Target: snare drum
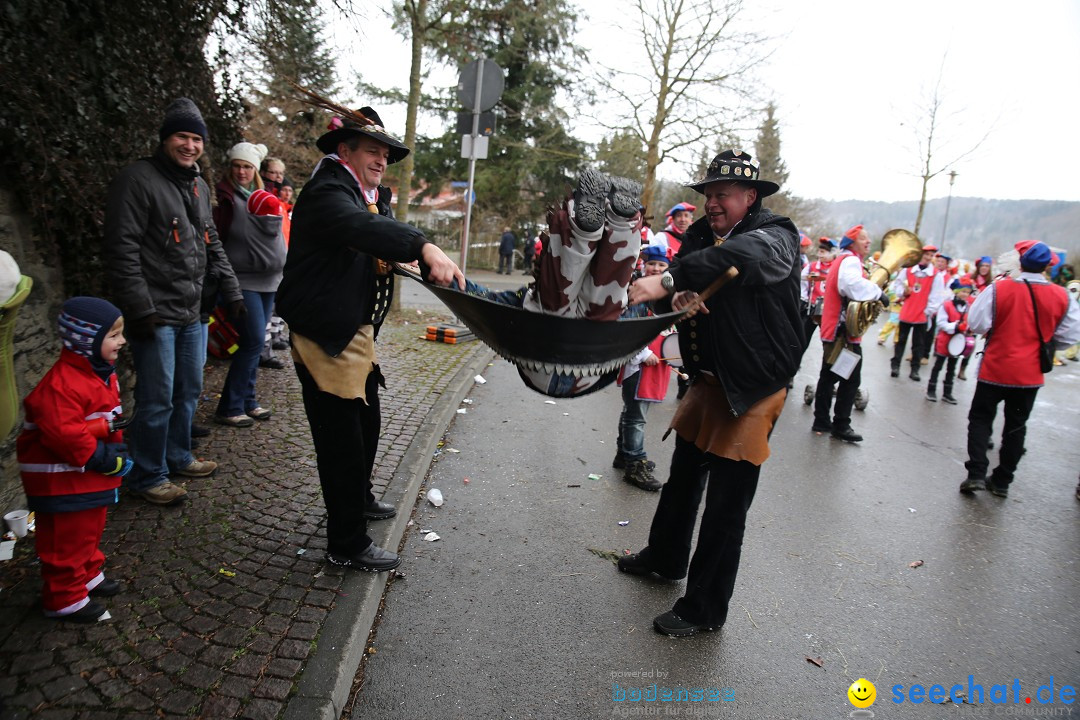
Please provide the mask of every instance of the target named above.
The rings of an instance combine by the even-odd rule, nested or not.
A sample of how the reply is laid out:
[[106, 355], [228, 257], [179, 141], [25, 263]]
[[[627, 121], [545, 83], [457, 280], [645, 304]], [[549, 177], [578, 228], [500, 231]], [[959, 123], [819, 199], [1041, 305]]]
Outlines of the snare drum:
[[957, 333], [950, 337], [947, 348], [948, 352], [951, 357], [957, 357], [961, 356], [968, 357], [973, 353], [975, 345], [975, 336]]
[[684, 364], [681, 355], [678, 339], [678, 331], [673, 331], [662, 340], [661, 347], [661, 359], [673, 367], [682, 367]]

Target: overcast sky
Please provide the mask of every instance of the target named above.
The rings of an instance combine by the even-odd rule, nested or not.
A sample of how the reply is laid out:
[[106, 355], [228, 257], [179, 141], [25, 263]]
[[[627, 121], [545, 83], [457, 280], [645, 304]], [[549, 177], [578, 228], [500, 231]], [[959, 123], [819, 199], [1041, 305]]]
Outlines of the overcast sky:
[[[973, 146], [990, 131], [976, 153], [955, 164], [954, 196], [1012, 199], [1080, 200], [1080, 0], [1030, 0], [1026, 4], [999, 0], [909, 0], [900, 4], [863, 0], [756, 0], [746, 3], [745, 24], [776, 36], [776, 51], [759, 73], [763, 85], [778, 107], [783, 156], [790, 173], [788, 188], [798, 195], [833, 200], [918, 200], [921, 182], [918, 176], [919, 157], [911, 124], [944, 63], [942, 94], [946, 118], [941, 135], [957, 153]], [[373, 8], [361, 30], [335, 33], [338, 46], [354, 41], [363, 45], [363, 56], [350, 55], [338, 68], [342, 87], [352, 88], [356, 75], [404, 90], [409, 75], [408, 39], [392, 30], [389, 20]], [[617, 28], [617, 18], [633, 5], [625, 0], [594, 0], [586, 4], [590, 21], [581, 23], [578, 41], [595, 58], [619, 67], [633, 62], [637, 34]], [[403, 135], [405, 111], [404, 106], [379, 109], [385, 123]], [[660, 169], [660, 176], [684, 182], [694, 170], [688, 164], [666, 163]], [[456, 85], [457, 69], [434, 69], [428, 82], [435, 85]], [[600, 131], [579, 119], [570, 132], [595, 143]], [[950, 190], [946, 172], [930, 183], [929, 197], [945, 197]], [[441, 132], [440, 121], [429, 119], [420, 126], [425, 134]]]

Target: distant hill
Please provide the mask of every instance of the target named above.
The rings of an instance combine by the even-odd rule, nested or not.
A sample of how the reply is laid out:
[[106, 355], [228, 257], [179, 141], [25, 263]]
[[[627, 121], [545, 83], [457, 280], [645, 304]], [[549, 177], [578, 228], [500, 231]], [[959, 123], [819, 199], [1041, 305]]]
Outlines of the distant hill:
[[[993, 200], [978, 198], [952, 197], [944, 246], [954, 256], [972, 258], [985, 254], [993, 256], [1010, 249], [1020, 239], [1038, 239], [1054, 247], [1066, 249], [1070, 263], [1080, 261], [1080, 202], [1025, 200]], [[854, 224], [864, 224], [875, 241], [891, 228], [913, 229], [918, 207], [917, 201], [894, 202], [890, 203], [867, 201], [820, 201], [815, 201], [823, 222], [822, 232], [811, 233], [835, 236]], [[940, 245], [947, 199], [936, 199], [927, 202], [919, 236], [923, 241]]]

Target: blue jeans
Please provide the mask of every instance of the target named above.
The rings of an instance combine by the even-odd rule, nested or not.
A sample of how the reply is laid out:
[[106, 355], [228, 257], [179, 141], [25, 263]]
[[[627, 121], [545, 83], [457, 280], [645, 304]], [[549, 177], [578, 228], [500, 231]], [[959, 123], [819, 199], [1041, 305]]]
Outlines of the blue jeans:
[[243, 290], [242, 294], [247, 314], [236, 326], [238, 337], [238, 348], [232, 359], [216, 412], [218, 416], [231, 417], [242, 415], [258, 406], [256, 399], [256, 382], [259, 358], [263, 348], [268, 323], [274, 302], [275, 293]]
[[624, 405], [619, 420], [619, 432], [618, 449], [628, 462], [646, 459], [647, 454], [644, 448], [646, 417], [650, 403], [635, 398], [638, 385], [641, 375], [640, 371], [624, 379], [622, 386], [622, 396]]
[[134, 395], [135, 415], [126, 435], [134, 465], [126, 480], [128, 487], [135, 491], [143, 491], [167, 481], [170, 469], [184, 468], [192, 462], [190, 430], [193, 417], [201, 390], [206, 351], [203, 326], [200, 321], [184, 326], [157, 326], [153, 340], [130, 340], [136, 375]]

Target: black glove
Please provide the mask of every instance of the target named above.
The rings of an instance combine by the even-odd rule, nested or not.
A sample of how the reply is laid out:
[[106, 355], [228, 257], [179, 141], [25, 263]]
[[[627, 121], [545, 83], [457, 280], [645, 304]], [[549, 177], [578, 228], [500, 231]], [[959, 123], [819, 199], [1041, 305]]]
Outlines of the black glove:
[[883, 289], [877, 301], [886, 309], [890, 306], [891, 302], [887, 293]]
[[154, 339], [156, 327], [161, 323], [156, 313], [152, 313], [144, 317], [133, 320], [126, 324], [126, 334], [132, 339], [146, 341]]
[[236, 300], [229, 303], [228, 308], [228, 313], [231, 320], [238, 322], [244, 319], [247, 314], [246, 306], [243, 300]]
[[116, 475], [121, 476], [126, 475], [133, 463], [130, 459], [128, 454], [127, 445], [123, 443], [106, 443], [98, 440], [97, 448], [85, 465], [86, 469], [112, 476]]

